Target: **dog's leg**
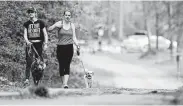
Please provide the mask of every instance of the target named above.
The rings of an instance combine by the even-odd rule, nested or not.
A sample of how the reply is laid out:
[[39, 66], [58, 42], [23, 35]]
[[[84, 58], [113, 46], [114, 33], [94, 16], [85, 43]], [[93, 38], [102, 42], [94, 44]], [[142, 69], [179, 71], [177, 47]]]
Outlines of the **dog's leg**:
[[93, 75], [92, 77], [88, 82], [89, 88], [92, 88], [93, 84]]
[[37, 85], [39, 85], [39, 81], [41, 80], [37, 80]]
[[91, 81], [91, 87], [93, 87], [94, 79], [93, 81], [94, 77], [95, 76], [92, 76]]
[[90, 89], [91, 87], [91, 82], [88, 82], [88, 85]]
[[91, 78], [89, 83], [89, 87], [92, 88], [93, 84], [93, 75], [92, 78]]
[[34, 80], [34, 85], [37, 86], [37, 83], [35, 77]]
[[86, 88], [89, 88], [87, 79], [85, 75], [84, 74], [84, 79]]
[[35, 87], [36, 85], [36, 81], [34, 77], [33, 80]]
[[38, 84], [37, 78], [34, 76], [33, 79], [34, 85], [37, 86]]

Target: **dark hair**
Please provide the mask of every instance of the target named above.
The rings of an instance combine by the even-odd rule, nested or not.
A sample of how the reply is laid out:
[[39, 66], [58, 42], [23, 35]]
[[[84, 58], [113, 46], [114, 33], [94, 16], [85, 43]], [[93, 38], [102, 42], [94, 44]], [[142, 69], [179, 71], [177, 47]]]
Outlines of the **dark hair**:
[[71, 10], [67, 10], [69, 9], [66, 10], [65, 9], [63, 14], [64, 16], [66, 12], [70, 12], [71, 14], [72, 16], [72, 14]]
[[27, 13], [31, 13], [32, 12], [37, 13], [37, 10], [33, 7], [31, 7], [27, 9]]

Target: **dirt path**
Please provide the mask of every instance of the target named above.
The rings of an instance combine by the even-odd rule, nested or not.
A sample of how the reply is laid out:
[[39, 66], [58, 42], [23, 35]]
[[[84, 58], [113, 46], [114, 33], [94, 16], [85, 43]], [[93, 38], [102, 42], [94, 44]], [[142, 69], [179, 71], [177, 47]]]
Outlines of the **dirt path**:
[[104, 95], [84, 96], [60, 96], [59, 98], [51, 99], [44, 99], [38, 98], [40, 99], [33, 99], [15, 100], [0, 100], [0, 105], [36, 105], [139, 105], [144, 104], [148, 105], [153, 104], [159, 105], [164, 104], [162, 105], [170, 104], [166, 101], [172, 98], [171, 96], [167, 96], [165, 100], [165, 96], [161, 95], [131, 95], [121, 94], [119, 95]]
[[96, 80], [101, 84], [110, 86], [111, 85], [117, 87], [132, 88], [136, 88], [155, 89], [177, 89], [181, 84], [177, 79], [171, 76], [170, 75], [168, 71], [162, 71], [158, 69], [155, 67], [144, 67], [128, 63], [121, 61], [122, 60], [113, 59], [103, 54], [99, 53], [100, 54], [92, 55], [88, 54], [84, 54], [81, 58], [83, 61], [86, 67], [90, 70], [94, 71], [95, 75], [95, 80]]
[[[113, 59], [103, 54], [99, 54], [93, 55], [89, 54], [85, 54], [80, 58], [84, 61], [85, 67], [89, 70], [90, 70], [94, 71], [95, 81], [99, 82], [100, 87], [108, 87], [127, 88], [131, 88], [154, 89], [166, 89], [170, 90], [177, 89], [180, 85], [175, 78], [170, 77], [168, 73], [169, 72], [164, 72], [152, 67], [147, 68], [149, 67], [144, 68], [144, 67], [132, 64], [127, 63], [117, 59]], [[167, 104], [173, 99], [173, 95], [161, 94], [155, 94], [149, 93], [151, 94], [145, 94], [141, 93], [137, 94], [125, 93], [125, 90], [121, 90], [119, 94], [115, 89], [114, 92], [110, 90], [110, 93], [105, 93], [101, 94], [94, 91], [91, 91], [92, 89], [88, 89], [84, 92], [86, 93], [75, 91], [74, 90], [74, 94], [72, 94], [68, 95], [68, 93], [62, 94], [58, 97], [53, 99], [45, 99], [41, 98], [35, 99], [27, 99], [19, 100], [21, 99], [9, 100], [1, 99], [0, 104], [4, 104], [25, 105], [59, 105], [63, 104], [68, 105], [77, 105], [75, 104], [84, 105], [88, 104], [93, 105], [116, 105], [118, 104], [125, 105], [150, 104], [158, 105], [162, 104], [166, 105]], [[87, 92], [93, 92], [96, 94], [91, 95], [87, 95]], [[103, 92], [105, 91], [101, 90], [99, 90]], [[71, 90], [70, 88], [68, 91]]]

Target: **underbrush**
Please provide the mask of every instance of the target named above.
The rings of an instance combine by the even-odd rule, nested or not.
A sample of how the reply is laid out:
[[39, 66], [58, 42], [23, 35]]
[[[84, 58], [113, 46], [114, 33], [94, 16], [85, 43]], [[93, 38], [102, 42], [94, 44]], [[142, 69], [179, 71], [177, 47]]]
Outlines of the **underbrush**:
[[[7, 91], [8, 87], [11, 88], [9, 89], [17, 87], [18, 88], [22, 87], [23, 84], [22, 83], [24, 79], [25, 75], [26, 62], [25, 59], [25, 45], [22, 45], [22, 46], [11, 43], [8, 44], [10, 45], [1, 46], [0, 49], [0, 77], [6, 78], [7, 80], [13, 83], [12, 85], [8, 85], [5, 83], [1, 83], [2, 81], [0, 80], [1, 86], [9, 86], [4, 88], [6, 88]], [[55, 46], [50, 44], [49, 47], [45, 53], [44, 51], [44, 56], [47, 66], [44, 72], [44, 74], [41, 84], [45, 85], [49, 87], [61, 87], [61, 81], [59, 73], [59, 69], [58, 62], [56, 58], [56, 51]], [[80, 88], [84, 87], [83, 74], [85, 73], [82, 73], [78, 57], [75, 55], [74, 54], [71, 66], [70, 76], [68, 84], [70, 88]], [[2, 91], [4, 87], [1, 87], [1, 89]]]

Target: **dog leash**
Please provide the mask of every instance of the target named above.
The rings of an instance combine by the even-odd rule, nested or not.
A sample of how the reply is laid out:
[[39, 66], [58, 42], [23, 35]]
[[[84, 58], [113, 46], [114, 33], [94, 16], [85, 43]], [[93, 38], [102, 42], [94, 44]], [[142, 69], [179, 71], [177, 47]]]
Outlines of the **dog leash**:
[[37, 55], [40, 59], [40, 56], [34, 46], [32, 45], [34, 51]]
[[82, 60], [81, 61], [82, 65], [85, 73], [86, 73], [85, 67], [84, 66]]
[[82, 60], [80, 58], [80, 61], [84, 70], [85, 75], [86, 73], [86, 71]]
[[32, 49], [31, 50], [31, 46], [38, 57], [39, 59], [40, 57], [40, 56], [34, 46], [31, 44], [29, 47], [28, 54], [31, 59], [30, 53]]
[[[80, 55], [80, 47], [78, 45], [77, 50], [76, 52], [79, 57]], [[82, 60], [80, 59], [81, 64], [82, 63], [83, 70], [84, 68], [84, 72], [86, 75], [86, 71]]]
[[[31, 50], [31, 46], [36, 54], [37, 54], [38, 58], [40, 58], [40, 56], [34, 46], [31, 44], [29, 47], [28, 54], [31, 59], [30, 53], [32, 49]], [[31, 71], [34, 64], [36, 61], [34, 60], [31, 65], [30, 69]]]

